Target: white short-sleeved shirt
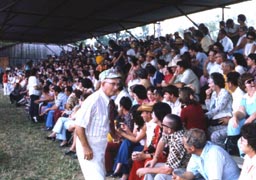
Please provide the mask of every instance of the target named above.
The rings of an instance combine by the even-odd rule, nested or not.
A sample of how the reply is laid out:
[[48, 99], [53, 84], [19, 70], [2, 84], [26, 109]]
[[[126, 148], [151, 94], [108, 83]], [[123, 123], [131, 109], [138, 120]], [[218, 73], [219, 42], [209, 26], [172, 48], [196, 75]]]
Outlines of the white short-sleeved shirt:
[[101, 90], [103, 89], [100, 89], [89, 96], [88, 96], [82, 104], [80, 109], [78, 111], [76, 117], [76, 125], [85, 128], [85, 134], [88, 136], [100, 137], [99, 136], [108, 138], [107, 137], [107, 135], [110, 129], [109, 128], [109, 109], [108, 111], [109, 97]]
[[35, 87], [36, 86], [40, 85], [39, 84], [39, 80], [35, 77], [37, 76], [31, 76], [28, 78], [28, 82], [27, 87], [29, 95], [35, 95], [39, 96], [41, 93], [41, 91], [40, 90], [36, 90]]
[[183, 73], [181, 78], [180, 81], [181, 82], [185, 84], [186, 85], [187, 85], [191, 84], [195, 90], [195, 93], [198, 94], [199, 94], [200, 90], [200, 85], [199, 80], [195, 73], [190, 69], [186, 69]]

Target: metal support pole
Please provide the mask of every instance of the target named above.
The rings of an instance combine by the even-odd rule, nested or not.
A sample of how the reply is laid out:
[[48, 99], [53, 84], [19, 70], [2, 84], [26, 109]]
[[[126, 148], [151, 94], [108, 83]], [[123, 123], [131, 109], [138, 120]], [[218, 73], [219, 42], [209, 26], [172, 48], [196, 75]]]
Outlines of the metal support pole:
[[222, 21], [224, 21], [224, 7], [222, 7]]
[[190, 20], [197, 28], [199, 27], [191, 18], [190, 19], [186, 13], [185, 15], [185, 12], [177, 6], [175, 6], [177, 10]]

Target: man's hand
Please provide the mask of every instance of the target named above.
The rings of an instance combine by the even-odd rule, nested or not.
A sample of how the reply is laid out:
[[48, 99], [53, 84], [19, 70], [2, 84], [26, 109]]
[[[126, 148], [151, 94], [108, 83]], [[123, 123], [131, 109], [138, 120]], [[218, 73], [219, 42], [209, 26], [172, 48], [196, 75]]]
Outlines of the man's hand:
[[83, 147], [84, 159], [89, 160], [93, 159], [93, 152], [91, 148], [89, 147]]
[[146, 154], [143, 152], [133, 152], [132, 155], [132, 160], [135, 161], [140, 161], [146, 159]]
[[145, 165], [145, 167], [154, 167], [155, 163], [156, 165], [157, 159], [155, 158], [151, 159], [153, 160], [148, 161]]
[[148, 169], [150, 168], [139, 168], [136, 172], [137, 176], [141, 177], [148, 173]]
[[219, 122], [222, 124], [220, 125], [227, 125], [229, 121], [231, 118], [232, 117], [224, 117], [222, 118], [221, 118]]

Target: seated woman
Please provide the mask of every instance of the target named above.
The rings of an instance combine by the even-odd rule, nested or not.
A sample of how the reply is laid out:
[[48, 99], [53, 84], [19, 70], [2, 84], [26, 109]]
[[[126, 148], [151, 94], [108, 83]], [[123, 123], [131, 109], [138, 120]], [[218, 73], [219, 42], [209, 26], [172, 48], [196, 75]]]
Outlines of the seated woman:
[[[50, 139], [57, 139], [62, 140], [62, 143], [60, 145], [60, 147], [64, 147], [68, 145], [66, 134], [66, 131], [73, 132], [75, 128], [75, 115], [78, 110], [79, 110], [81, 104], [81, 100], [78, 104], [76, 98], [70, 98], [70, 100], [65, 104], [66, 108], [64, 112], [62, 117], [59, 118], [54, 126], [54, 127], [51, 134], [45, 138]], [[83, 92], [79, 93], [82, 94], [82, 93]]]
[[151, 86], [147, 88], [147, 97], [149, 101], [149, 103], [155, 104], [154, 103], [156, 102], [155, 93], [156, 87], [152, 86]]
[[[160, 125], [157, 125], [154, 129], [153, 135], [148, 133], [147, 136], [143, 151], [139, 152], [136, 152], [138, 151], [132, 153], [132, 158], [133, 162], [132, 167], [129, 174], [129, 180], [141, 180], [144, 178], [142, 177], [137, 176], [136, 171], [140, 168], [144, 167], [146, 162], [152, 159], [158, 143], [161, 137], [161, 130]], [[166, 103], [161, 102], [157, 102], [157, 103], [153, 105], [153, 110], [152, 110], [154, 115], [152, 116], [153, 120], [153, 122], [162, 122], [163, 118], [168, 114], [171, 113], [171, 109], [169, 105]], [[165, 162], [166, 160], [166, 155], [169, 153], [165, 151], [158, 157], [158, 162]]]
[[223, 147], [224, 147], [224, 143], [227, 136], [227, 125], [229, 120], [232, 115], [232, 97], [230, 93], [224, 88], [225, 86], [225, 81], [223, 75], [219, 73], [216, 72], [211, 74], [209, 80], [208, 79], [209, 86], [210, 88], [206, 90], [206, 97], [205, 104], [208, 111], [205, 114], [208, 119], [208, 135], [212, 142], [213, 142]]
[[43, 112], [44, 114], [45, 109], [48, 107], [50, 107], [49, 103], [50, 104], [52, 104], [54, 100], [54, 96], [52, 92], [50, 92], [50, 90], [49, 85], [45, 85], [42, 90], [42, 93], [39, 99], [34, 101], [37, 104], [39, 104], [39, 114], [40, 116]]
[[[239, 109], [233, 113], [233, 117], [231, 118], [229, 123], [228, 126], [228, 130], [231, 131], [233, 136], [240, 135], [240, 131], [242, 126], [245, 124], [254, 123], [256, 119], [256, 85], [255, 80], [253, 75], [249, 73], [245, 73], [240, 77], [239, 82], [239, 86], [243, 87], [244, 86], [246, 93], [243, 97], [240, 104]], [[241, 151], [240, 152], [241, 157], [243, 153], [242, 151]]]
[[123, 179], [127, 179], [129, 172], [129, 161], [131, 154], [132, 151], [142, 151], [145, 142], [146, 132], [146, 127], [145, 122], [142, 117], [140, 112], [137, 111], [140, 106], [141, 105], [136, 105], [132, 106], [131, 111], [132, 118], [134, 121], [134, 127], [133, 131], [130, 130], [126, 124], [120, 124], [120, 126], [116, 125], [115, 130], [116, 128], [116, 131], [123, 139], [118, 151], [118, 153], [116, 157], [115, 162], [113, 169], [114, 173], [110, 176], [114, 177], [123, 175]]
[[195, 95], [193, 90], [189, 87], [184, 87], [180, 89], [179, 94], [179, 99], [182, 104], [182, 108], [180, 116], [185, 128], [189, 130], [189, 129], [194, 128], [198, 128], [204, 130], [206, 130], [206, 125], [204, 113], [200, 103], [195, 100]]

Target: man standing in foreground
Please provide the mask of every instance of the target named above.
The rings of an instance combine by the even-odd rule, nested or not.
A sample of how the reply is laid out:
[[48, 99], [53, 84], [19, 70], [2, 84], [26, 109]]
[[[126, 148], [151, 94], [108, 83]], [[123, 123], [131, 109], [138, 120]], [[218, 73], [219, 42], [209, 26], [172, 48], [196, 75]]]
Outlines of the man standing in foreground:
[[206, 136], [204, 131], [196, 128], [188, 130], [184, 135], [183, 141], [184, 146], [188, 153], [192, 154], [185, 172], [179, 175], [175, 174], [175, 169], [173, 175], [173, 180], [185, 180], [202, 179], [200, 178], [196, 178], [200, 175], [206, 180], [237, 180], [240, 174], [239, 169], [236, 163], [228, 153], [221, 147], [210, 142], [206, 140]]
[[81, 169], [84, 176], [87, 180], [105, 180], [105, 151], [107, 144], [107, 135], [111, 128], [111, 135], [114, 135], [114, 128], [110, 127], [109, 112], [109, 105], [110, 97], [116, 93], [121, 76], [120, 74], [113, 69], [109, 69], [102, 72], [99, 77], [101, 82], [101, 87], [84, 101], [76, 117], [76, 132], [78, 136], [76, 146], [77, 154]]

